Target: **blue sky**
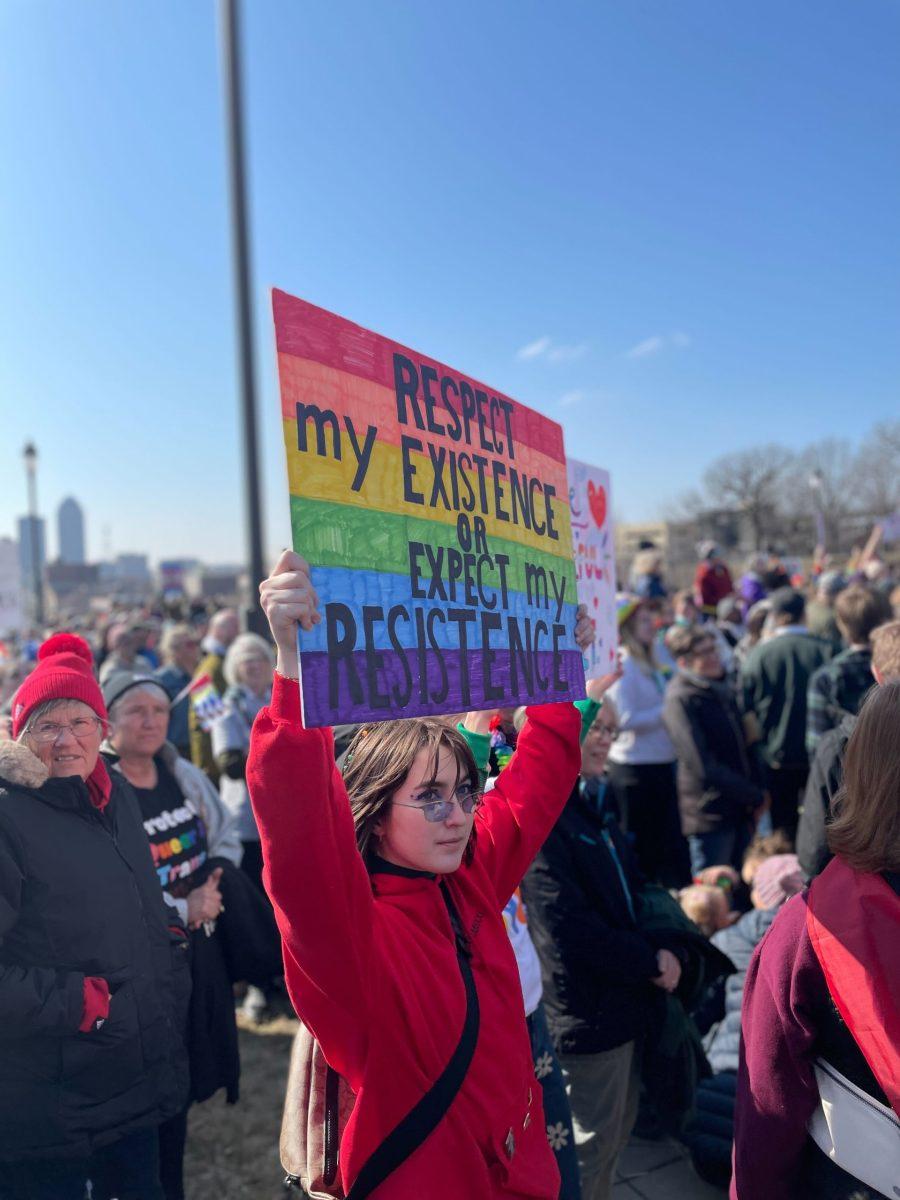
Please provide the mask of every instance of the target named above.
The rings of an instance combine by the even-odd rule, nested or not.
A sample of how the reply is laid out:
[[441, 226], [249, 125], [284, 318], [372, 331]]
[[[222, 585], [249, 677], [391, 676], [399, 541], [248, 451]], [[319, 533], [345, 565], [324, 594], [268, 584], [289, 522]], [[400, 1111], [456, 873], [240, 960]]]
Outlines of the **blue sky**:
[[[715, 454], [774, 439], [796, 447], [825, 436], [859, 438], [877, 420], [897, 416], [900, 369], [900, 4], [895, 0], [753, 0], [607, 0], [555, 3], [256, 0], [245, 8], [246, 103], [267, 541], [273, 552], [290, 539], [266, 288], [275, 284], [472, 374], [563, 422], [570, 453], [612, 469], [616, 514], [631, 521], [661, 516]], [[72, 492], [87, 508], [89, 553], [110, 549], [239, 561], [244, 550], [225, 159], [215, 4], [7, 0], [0, 8], [0, 385], [4, 435], [0, 449], [0, 534], [9, 533], [25, 502], [20, 447], [33, 437], [41, 453], [40, 502], [45, 513]]]

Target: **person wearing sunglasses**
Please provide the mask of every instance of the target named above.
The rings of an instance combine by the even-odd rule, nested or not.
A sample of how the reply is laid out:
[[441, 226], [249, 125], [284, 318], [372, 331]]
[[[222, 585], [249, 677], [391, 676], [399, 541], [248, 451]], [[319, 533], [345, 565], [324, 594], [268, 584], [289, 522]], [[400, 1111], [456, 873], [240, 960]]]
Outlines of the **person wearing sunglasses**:
[[[445, 719], [419, 718], [362, 726], [346, 751], [342, 777], [335, 763], [331, 730], [302, 728], [298, 681], [297, 629], [310, 630], [320, 617], [306, 561], [287, 550], [259, 591], [279, 654], [271, 703], [259, 713], [252, 732], [247, 778], [262, 843], [265, 882], [283, 938], [286, 983], [298, 1014], [357, 1097], [340, 1144], [340, 1176], [346, 1195], [377, 1159], [377, 1150], [431, 1089], [454, 1057], [470, 1017], [477, 1010], [477, 1033], [471, 1059], [452, 1100], [435, 1123], [369, 1193], [376, 1200], [443, 1200], [533, 1197], [556, 1200], [561, 1183], [546, 1131], [515, 961], [501, 913], [566, 800], [579, 771], [580, 713], [569, 703], [533, 707], [516, 750], [493, 790], [483, 798], [477, 762], [464, 736]], [[469, 732], [489, 734], [491, 713], [470, 713], [463, 723]], [[592, 637], [592, 623], [582, 614], [575, 635], [581, 645]], [[474, 1007], [459, 958], [468, 964], [475, 995]]]
[[124, 777], [108, 770], [100, 751], [108, 714], [93, 671], [91, 649], [81, 637], [58, 633], [39, 648], [37, 665], [12, 699], [13, 741], [0, 744], [0, 1199], [5, 1200], [83, 1200], [89, 1179], [94, 1200], [163, 1200], [159, 1174], [158, 1127], [184, 1108], [188, 1083], [184, 1033], [190, 987], [187, 941], [177, 911], [165, 905], [134, 793]]

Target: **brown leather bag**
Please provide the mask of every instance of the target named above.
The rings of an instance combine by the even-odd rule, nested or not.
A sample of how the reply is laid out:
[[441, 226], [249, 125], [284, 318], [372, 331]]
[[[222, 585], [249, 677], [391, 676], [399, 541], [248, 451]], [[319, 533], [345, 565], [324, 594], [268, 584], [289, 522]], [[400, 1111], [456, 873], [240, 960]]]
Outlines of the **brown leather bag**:
[[308, 1029], [302, 1023], [292, 1045], [280, 1140], [280, 1159], [289, 1183], [297, 1183], [313, 1200], [343, 1200], [344, 1194], [338, 1170], [340, 1140], [355, 1103], [355, 1096], [344, 1078], [328, 1065], [320, 1046]]

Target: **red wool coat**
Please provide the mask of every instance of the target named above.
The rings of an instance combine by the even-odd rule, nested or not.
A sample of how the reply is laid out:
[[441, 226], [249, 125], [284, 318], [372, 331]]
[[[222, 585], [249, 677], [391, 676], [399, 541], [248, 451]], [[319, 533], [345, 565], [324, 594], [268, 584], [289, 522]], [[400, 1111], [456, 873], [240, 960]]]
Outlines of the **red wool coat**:
[[[347, 793], [334, 762], [331, 730], [302, 729], [298, 686], [277, 676], [270, 707], [261, 711], [254, 725], [246, 777], [261, 836], [265, 880], [282, 936], [287, 986], [297, 1012], [317, 1037], [329, 1062], [345, 1076], [358, 1098], [341, 1146], [341, 1175], [347, 1191], [367, 1158], [439, 1076], [459, 1042], [466, 1002], [450, 921], [435, 878], [369, 875], [357, 850]], [[559, 1196], [559, 1175], [547, 1139], [539, 1084], [535, 1081], [518, 972], [500, 912], [563, 809], [580, 770], [580, 713], [570, 704], [532, 707], [516, 753], [478, 814], [476, 857], [449, 877], [449, 887], [470, 941], [481, 1016], [479, 1039], [465, 1082], [439, 1126], [373, 1195], [373, 1200], [446, 1200]]]

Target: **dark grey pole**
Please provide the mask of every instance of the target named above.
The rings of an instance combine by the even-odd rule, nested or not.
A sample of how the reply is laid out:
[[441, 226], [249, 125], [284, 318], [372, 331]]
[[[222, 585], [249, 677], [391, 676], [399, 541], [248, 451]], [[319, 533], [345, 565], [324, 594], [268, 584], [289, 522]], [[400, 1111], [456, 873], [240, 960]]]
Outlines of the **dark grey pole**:
[[245, 614], [246, 627], [254, 632], [267, 633], [267, 624], [259, 604], [257, 587], [264, 575], [261, 504], [257, 436], [254, 352], [242, 108], [238, 0], [220, 0], [220, 25], [222, 64], [227, 122], [232, 243], [243, 435], [246, 534], [250, 580], [248, 604]]
[[33, 619], [42, 636], [45, 617], [44, 606], [42, 567], [40, 560], [40, 542], [38, 534], [36, 476], [37, 450], [33, 443], [27, 443], [23, 451], [26, 472], [28, 493], [29, 533], [31, 556], [33, 603]]

